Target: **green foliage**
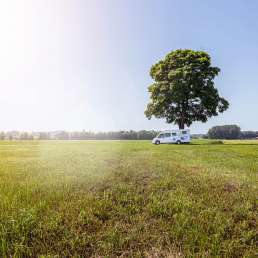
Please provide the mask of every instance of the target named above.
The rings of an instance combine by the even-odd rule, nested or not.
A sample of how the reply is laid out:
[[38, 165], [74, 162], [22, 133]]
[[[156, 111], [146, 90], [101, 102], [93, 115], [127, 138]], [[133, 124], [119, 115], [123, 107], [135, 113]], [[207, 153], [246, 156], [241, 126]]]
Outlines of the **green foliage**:
[[148, 89], [150, 94], [151, 101], [147, 106], [145, 114], [150, 120], [152, 116], [159, 118], [165, 118], [168, 123], [174, 123], [178, 125], [180, 129], [183, 129], [185, 125], [189, 126], [195, 121], [206, 122], [209, 117], [216, 116], [227, 109], [229, 105], [228, 101], [218, 95], [218, 91], [214, 86], [214, 79], [218, 74], [220, 70], [219, 68], [211, 66], [211, 61], [210, 57], [207, 53], [202, 51], [184, 50], [179, 49], [170, 53], [163, 59], [151, 67], [150, 74], [154, 82]]
[[209, 129], [208, 133], [208, 137], [211, 139], [239, 139], [241, 136], [241, 130], [239, 126], [235, 125], [225, 125], [221, 126], [215, 126], [210, 129]]
[[225, 141], [223, 145], [210, 143], [214, 141], [198, 140], [189, 145], [169, 145], [155, 146], [146, 141], [42, 141], [0, 142], [0, 257], [125, 257], [256, 257], [258, 244], [258, 204], [257, 200], [258, 174], [258, 144], [238, 141]]
[[258, 131], [241, 131], [241, 139], [253, 139], [258, 138]]

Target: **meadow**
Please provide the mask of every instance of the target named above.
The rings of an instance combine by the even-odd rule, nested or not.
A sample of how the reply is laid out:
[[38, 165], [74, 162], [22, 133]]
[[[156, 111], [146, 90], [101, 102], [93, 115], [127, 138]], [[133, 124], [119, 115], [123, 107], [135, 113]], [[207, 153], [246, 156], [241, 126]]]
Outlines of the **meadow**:
[[256, 141], [227, 141], [223, 143], [210, 141], [196, 141], [188, 145], [166, 145], [154, 146], [148, 141], [1, 141], [0, 146], [0, 257], [214, 257], [258, 257], [258, 145]]

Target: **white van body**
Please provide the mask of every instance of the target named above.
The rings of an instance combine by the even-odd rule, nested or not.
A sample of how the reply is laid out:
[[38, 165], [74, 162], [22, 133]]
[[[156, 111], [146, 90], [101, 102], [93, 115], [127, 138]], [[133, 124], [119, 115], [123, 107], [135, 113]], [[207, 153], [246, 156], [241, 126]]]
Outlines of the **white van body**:
[[178, 130], [170, 130], [164, 131], [158, 134], [152, 141], [152, 143], [157, 145], [160, 144], [165, 144], [174, 143], [178, 144], [185, 143], [190, 143], [191, 140], [190, 131], [189, 129], [182, 129]]

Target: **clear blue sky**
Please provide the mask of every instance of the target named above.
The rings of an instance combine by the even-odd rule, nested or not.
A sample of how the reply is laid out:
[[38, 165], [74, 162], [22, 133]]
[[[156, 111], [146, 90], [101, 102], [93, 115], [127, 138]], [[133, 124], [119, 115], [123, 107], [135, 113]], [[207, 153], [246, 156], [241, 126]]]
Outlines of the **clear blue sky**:
[[78, 0], [49, 0], [43, 1], [23, 0], [11, 0], [0, 3], [0, 31], [1, 35], [0, 50], [0, 90], [0, 130], [55, 130], [59, 129], [72, 130], [94, 130], [98, 131], [140, 129], [167, 129], [173, 127], [160, 120], [147, 120], [144, 115], [145, 107], [149, 100], [147, 88], [151, 81], [149, 74], [149, 67], [172, 50], [180, 48], [187, 48], [206, 51], [211, 55], [213, 64], [221, 68], [221, 72], [216, 81], [220, 94], [228, 99], [231, 105], [229, 110], [205, 124], [193, 123], [192, 132], [206, 132], [212, 125], [227, 124], [239, 124], [243, 130], [258, 130], [258, 121], [257, 117], [258, 105], [258, 2], [254, 0], [245, 1], [169, 0], [152, 1], [148, 0], [94, 0], [90, 1]]

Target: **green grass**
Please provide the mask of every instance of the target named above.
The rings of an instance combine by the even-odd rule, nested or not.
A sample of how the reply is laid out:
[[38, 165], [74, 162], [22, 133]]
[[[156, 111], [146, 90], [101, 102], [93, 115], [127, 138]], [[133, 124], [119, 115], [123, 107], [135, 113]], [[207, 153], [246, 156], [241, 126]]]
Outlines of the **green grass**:
[[7, 142], [0, 142], [0, 257], [179, 257], [258, 257], [258, 146], [257, 142], [227, 141], [222, 144], [209, 141], [197, 141], [189, 145], [165, 145], [155, 146], [146, 141], [43, 141]]

